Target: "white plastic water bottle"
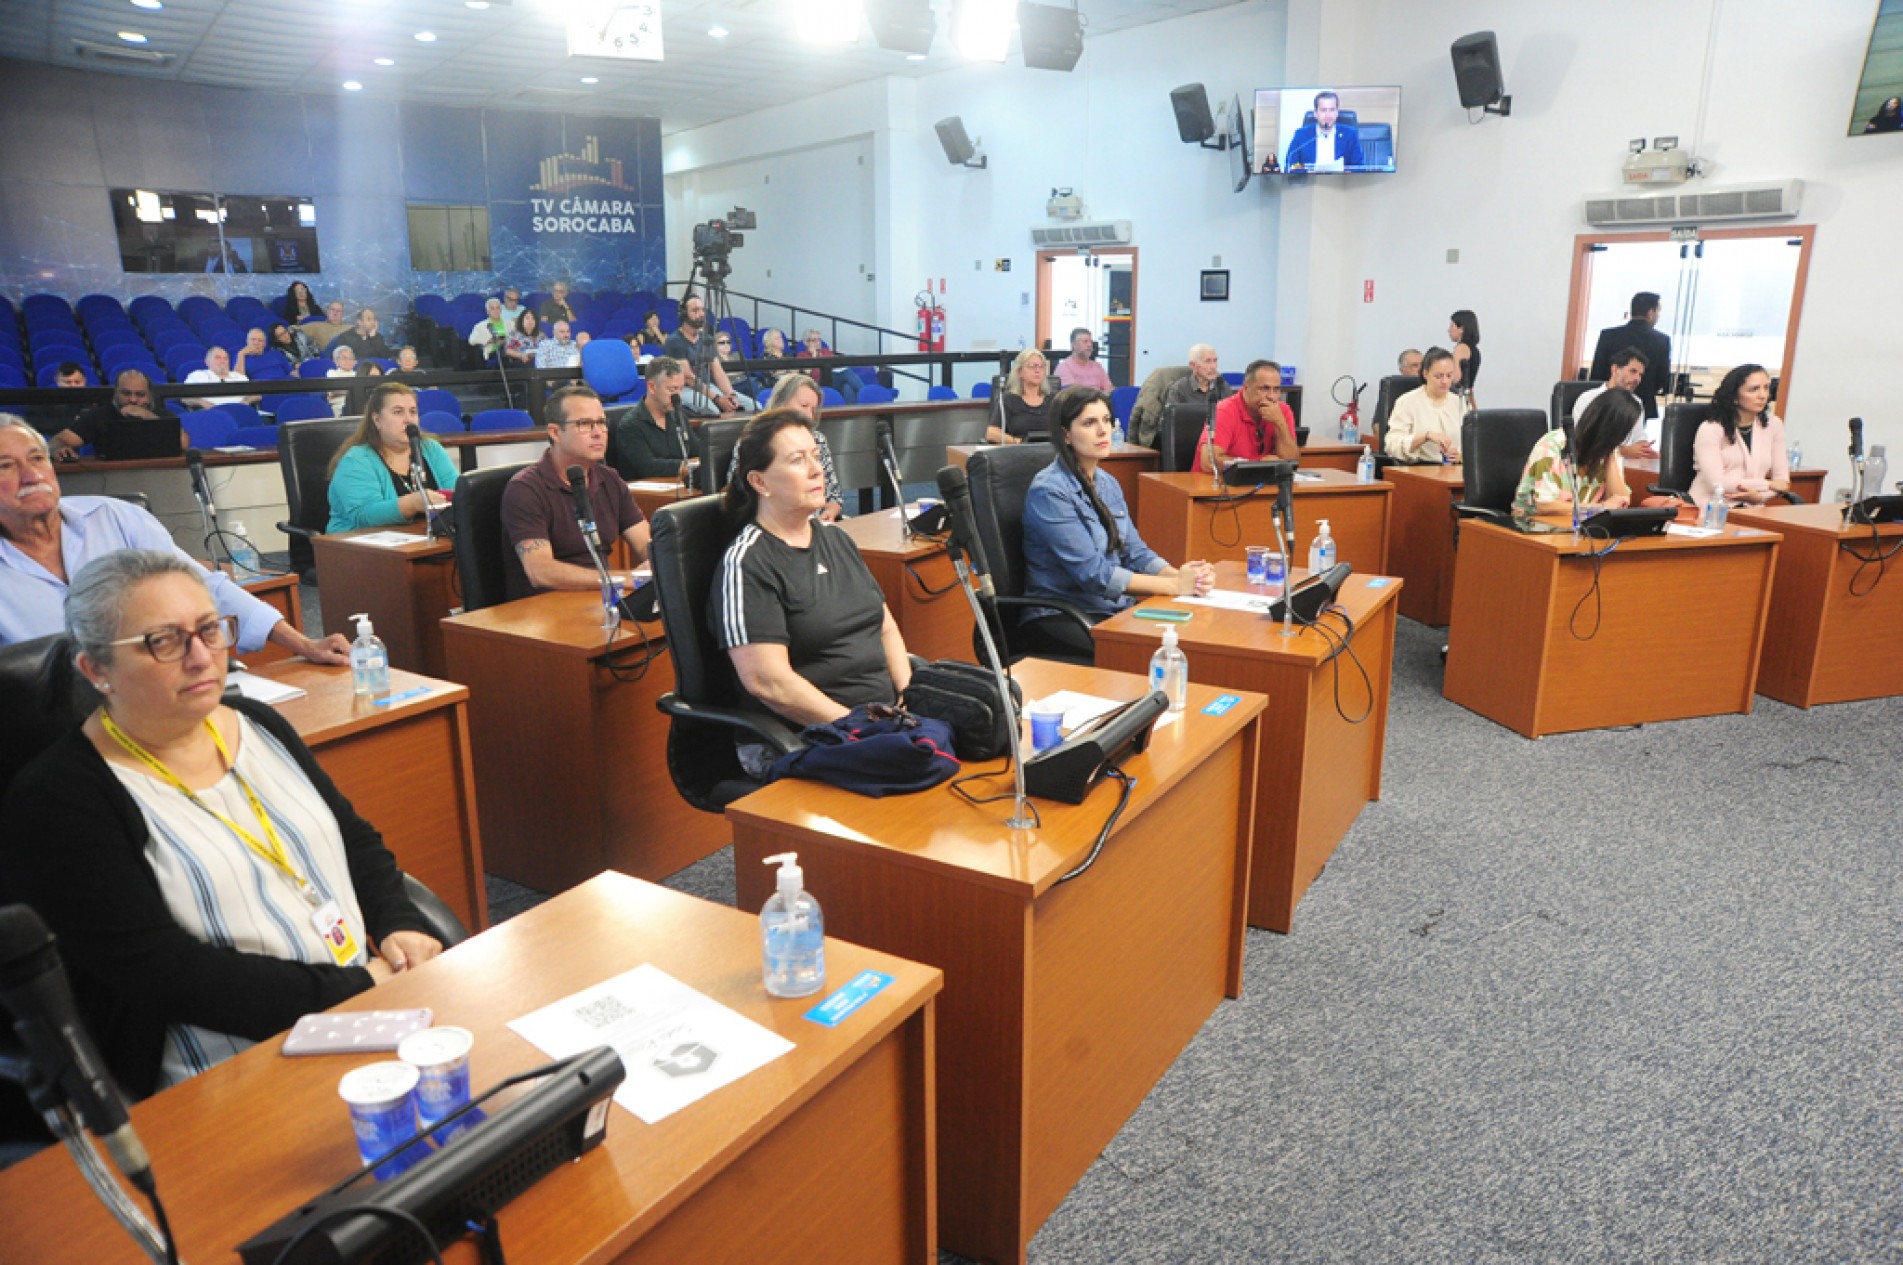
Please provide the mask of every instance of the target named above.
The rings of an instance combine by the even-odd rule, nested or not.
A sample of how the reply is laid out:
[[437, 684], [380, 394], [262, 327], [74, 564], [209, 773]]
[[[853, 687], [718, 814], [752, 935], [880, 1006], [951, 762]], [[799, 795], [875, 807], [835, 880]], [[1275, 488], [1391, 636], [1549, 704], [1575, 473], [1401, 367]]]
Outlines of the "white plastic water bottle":
[[1359, 433], [1357, 425], [1352, 414], [1345, 414], [1341, 417], [1339, 432], [1341, 442], [1351, 444], [1359, 442]]
[[1180, 650], [1177, 629], [1167, 626], [1163, 631], [1162, 644], [1152, 657], [1150, 665], [1150, 683], [1153, 690], [1162, 690], [1169, 701], [1169, 709], [1173, 712], [1182, 712], [1186, 708], [1188, 675], [1186, 655]]
[[1356, 482], [1365, 484], [1375, 481], [1376, 463], [1369, 445], [1364, 444], [1356, 467]]
[[357, 614], [350, 617], [356, 621], [357, 637], [351, 647], [350, 658], [352, 671], [353, 691], [356, 697], [370, 699], [388, 696], [391, 686], [387, 650], [383, 642], [374, 635], [373, 625], [367, 614]]
[[1709, 529], [1720, 530], [1724, 528], [1729, 513], [1723, 486], [1715, 486], [1712, 496], [1704, 511], [1702, 526]]
[[1887, 477], [1887, 461], [1884, 445], [1872, 444], [1865, 462], [1864, 496], [1869, 497], [1885, 494], [1885, 484]]
[[233, 538], [230, 544], [229, 551], [232, 563], [238, 573], [236, 578], [241, 581], [261, 573], [261, 559], [242, 522], [234, 520], [228, 530]]
[[775, 894], [764, 904], [760, 917], [763, 983], [768, 994], [780, 997], [803, 997], [821, 990], [825, 982], [823, 916], [818, 902], [803, 889], [803, 870], [797, 865], [797, 853], [785, 853], [765, 858], [765, 864], [779, 864]]
[[1793, 441], [1789, 446], [1788, 453], [1788, 464], [1792, 472], [1802, 468], [1803, 454], [1800, 442]]
[[1311, 543], [1308, 558], [1308, 567], [1311, 576], [1320, 576], [1336, 564], [1337, 547], [1330, 530], [1329, 520], [1323, 519], [1318, 522], [1317, 533]]

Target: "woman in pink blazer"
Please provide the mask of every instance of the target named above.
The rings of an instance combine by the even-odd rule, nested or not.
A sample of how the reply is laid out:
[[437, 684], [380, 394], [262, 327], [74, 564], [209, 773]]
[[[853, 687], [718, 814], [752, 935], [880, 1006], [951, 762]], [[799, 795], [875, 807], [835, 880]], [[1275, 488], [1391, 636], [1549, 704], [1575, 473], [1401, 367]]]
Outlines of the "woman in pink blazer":
[[1694, 439], [1694, 478], [1690, 497], [1696, 505], [1708, 504], [1715, 488], [1721, 487], [1730, 504], [1759, 504], [1779, 499], [1790, 490], [1790, 476], [1783, 421], [1769, 410], [1770, 376], [1762, 366], [1745, 363], [1728, 373], [1713, 395], [1706, 421], [1699, 426]]

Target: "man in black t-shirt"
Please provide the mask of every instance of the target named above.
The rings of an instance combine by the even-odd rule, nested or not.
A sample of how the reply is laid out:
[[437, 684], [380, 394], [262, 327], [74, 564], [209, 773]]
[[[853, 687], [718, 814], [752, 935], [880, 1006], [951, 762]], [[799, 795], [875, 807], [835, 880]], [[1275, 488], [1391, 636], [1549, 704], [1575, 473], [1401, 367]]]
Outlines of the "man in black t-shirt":
[[[169, 412], [156, 408], [152, 399], [150, 381], [142, 371], [127, 368], [116, 377], [114, 395], [111, 404], [98, 404], [84, 411], [68, 426], [50, 437], [56, 460], [72, 460], [80, 446], [91, 445], [102, 459], [120, 459], [113, 440], [129, 433], [130, 428], [163, 427], [176, 439], [176, 452], [189, 447], [189, 440], [178, 418]], [[133, 442], [127, 449], [146, 447]]]
[[337, 346], [349, 346], [358, 359], [394, 359], [393, 353], [379, 332], [378, 316], [373, 309], [366, 307], [358, 312], [353, 327], [338, 336], [326, 349], [326, 354], [333, 353]]

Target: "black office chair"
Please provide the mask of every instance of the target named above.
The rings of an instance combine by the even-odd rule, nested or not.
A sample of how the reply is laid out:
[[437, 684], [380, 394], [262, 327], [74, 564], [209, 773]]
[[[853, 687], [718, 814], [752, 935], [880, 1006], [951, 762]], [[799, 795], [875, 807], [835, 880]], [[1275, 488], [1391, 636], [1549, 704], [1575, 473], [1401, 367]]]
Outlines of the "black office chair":
[[[1090, 644], [1091, 621], [1070, 604], [1051, 598], [1026, 599], [1023, 557], [1023, 511], [1028, 485], [1054, 458], [1049, 444], [1024, 445], [980, 449], [971, 456], [966, 471], [971, 492], [975, 526], [985, 551], [995, 589], [1001, 627], [993, 629], [994, 636], [1002, 637], [1001, 652], [1010, 663], [1029, 655], [1088, 665], [1094, 664], [1094, 651], [1088, 655], [1055, 648], [1050, 638], [1027, 633], [1022, 617], [1027, 608], [1056, 609], [1069, 634], [1081, 634], [1082, 644]], [[980, 664], [987, 662], [978, 633], [974, 629], [974, 655]]]
[[279, 428], [278, 458], [285, 490], [289, 519], [276, 525], [289, 537], [290, 564], [302, 576], [308, 579], [314, 568], [314, 555], [309, 538], [326, 533], [329, 519], [327, 492], [331, 460], [360, 423], [355, 418], [319, 419], [283, 423]]
[[743, 771], [736, 752], [736, 739], [750, 738], [785, 754], [802, 746], [792, 727], [739, 706], [742, 691], [725, 652], [717, 643], [708, 624], [709, 595], [732, 535], [718, 498], [705, 496], [664, 505], [652, 519], [651, 561], [668, 648], [674, 662], [675, 688], [656, 701], [659, 709], [670, 717], [667, 757], [670, 775], [683, 798], [702, 811], [721, 813], [728, 804], [762, 785]]
[[699, 458], [698, 482], [701, 493], [711, 495], [719, 493], [726, 485], [733, 452], [748, 419], [743, 418], [734, 420], [704, 420], [694, 435], [695, 449]]
[[1212, 411], [1206, 404], [1179, 403], [1166, 405], [1159, 440], [1159, 465], [1162, 472], [1190, 472], [1194, 465], [1197, 445], [1211, 419]]
[[1661, 422], [1658, 478], [1648, 489], [1653, 495], [1676, 495], [1689, 500], [1691, 486], [1695, 479], [1694, 445], [1697, 429], [1707, 419], [1708, 405], [1700, 403], [1672, 403], [1665, 407]]
[[1513, 501], [1533, 446], [1551, 429], [1545, 412], [1535, 409], [1485, 409], [1468, 414], [1463, 422], [1461, 438], [1464, 482], [1463, 500], [1455, 506], [1456, 515], [1510, 525]]
[[1370, 431], [1374, 438], [1373, 449], [1378, 469], [1394, 464], [1385, 452], [1385, 442], [1388, 429], [1388, 419], [1395, 404], [1401, 396], [1423, 385], [1423, 378], [1412, 375], [1388, 375], [1381, 378], [1377, 385], [1377, 393], [1370, 421]]
[[1580, 396], [1606, 384], [1602, 382], [1578, 379], [1558, 381], [1554, 386], [1549, 404], [1550, 422], [1549, 429], [1560, 429], [1565, 418], [1573, 415], [1577, 421], [1574, 411], [1576, 402]]
[[454, 552], [464, 611], [477, 611], [506, 601], [506, 554], [509, 547], [501, 523], [501, 502], [505, 488], [515, 474], [528, 467], [528, 462], [509, 466], [480, 469], [463, 474], [457, 481], [451, 510], [455, 533]]

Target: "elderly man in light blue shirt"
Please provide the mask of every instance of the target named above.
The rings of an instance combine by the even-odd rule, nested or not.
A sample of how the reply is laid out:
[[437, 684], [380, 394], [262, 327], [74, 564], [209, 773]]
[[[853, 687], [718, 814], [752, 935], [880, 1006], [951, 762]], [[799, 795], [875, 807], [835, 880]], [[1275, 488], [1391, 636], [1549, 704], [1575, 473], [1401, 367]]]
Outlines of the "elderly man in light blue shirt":
[[[0, 412], [0, 644], [9, 644], [65, 631], [63, 604], [70, 578], [95, 557], [124, 548], [169, 550], [185, 557], [163, 525], [148, 512], [129, 503], [110, 498], [78, 496], [63, 499], [44, 437], [18, 417]], [[244, 590], [221, 572], [213, 570], [207, 578], [218, 610], [240, 620], [239, 650], [255, 651], [270, 641], [317, 663], [347, 664], [350, 643], [340, 633], [315, 641], [282, 619], [277, 610]]]

